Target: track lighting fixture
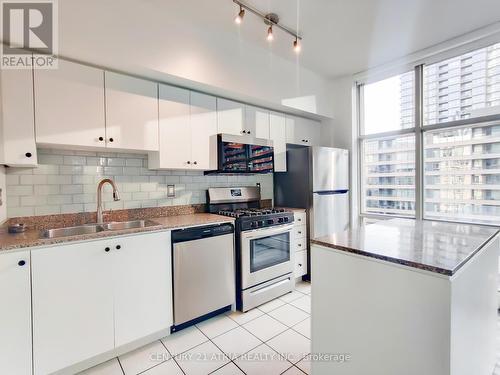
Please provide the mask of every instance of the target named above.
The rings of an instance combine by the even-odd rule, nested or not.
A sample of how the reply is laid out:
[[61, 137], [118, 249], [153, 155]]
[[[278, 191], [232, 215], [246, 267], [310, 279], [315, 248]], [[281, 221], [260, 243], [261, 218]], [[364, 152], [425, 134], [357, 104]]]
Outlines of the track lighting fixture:
[[235, 23], [237, 24], [241, 24], [243, 20], [244, 14], [245, 16], [245, 11], [241, 5], [240, 6], [240, 10], [238, 14], [235, 18]]
[[239, 0], [233, 0], [233, 2], [239, 6], [239, 12], [235, 19], [235, 24], [241, 24], [242, 21], [245, 14], [245, 10], [247, 10], [251, 13], [261, 18], [268, 27], [266, 40], [270, 41], [274, 40], [273, 28], [274, 26], [289, 34], [295, 38], [293, 45], [293, 50], [298, 54], [301, 50], [301, 43], [302, 37], [295, 31], [279, 23], [279, 19], [278, 15], [274, 13], [270, 13], [266, 14], [246, 4]]

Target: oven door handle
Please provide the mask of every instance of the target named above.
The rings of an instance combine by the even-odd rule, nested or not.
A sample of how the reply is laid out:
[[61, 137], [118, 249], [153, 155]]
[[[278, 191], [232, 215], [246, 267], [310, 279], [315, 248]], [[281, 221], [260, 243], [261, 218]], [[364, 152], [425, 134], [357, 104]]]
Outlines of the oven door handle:
[[294, 225], [292, 224], [286, 224], [288, 225], [279, 226], [268, 228], [258, 229], [250, 231], [245, 231], [241, 233], [241, 238], [244, 239], [251, 239], [265, 237], [269, 236], [283, 233], [290, 232], [293, 230]]

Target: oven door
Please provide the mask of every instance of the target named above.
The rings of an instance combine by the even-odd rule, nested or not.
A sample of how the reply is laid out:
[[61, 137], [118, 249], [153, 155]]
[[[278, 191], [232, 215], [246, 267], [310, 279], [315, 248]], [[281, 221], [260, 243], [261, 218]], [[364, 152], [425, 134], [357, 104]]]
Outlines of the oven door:
[[241, 232], [241, 275], [242, 289], [248, 288], [286, 274], [292, 272], [294, 263], [292, 247], [292, 234], [293, 224], [292, 224]]

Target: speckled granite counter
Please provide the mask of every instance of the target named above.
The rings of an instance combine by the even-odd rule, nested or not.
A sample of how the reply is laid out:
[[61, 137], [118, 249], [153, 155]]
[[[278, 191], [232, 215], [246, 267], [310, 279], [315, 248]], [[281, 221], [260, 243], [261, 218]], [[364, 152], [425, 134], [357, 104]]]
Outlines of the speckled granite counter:
[[392, 219], [378, 222], [374, 224], [363, 225], [342, 232], [311, 240], [315, 244], [411, 267], [451, 276], [480, 250], [482, 246], [498, 233], [500, 228], [484, 226], [452, 223], [424, 220], [420, 221], [409, 219]]
[[47, 239], [40, 236], [40, 230], [36, 229], [27, 230], [26, 232], [17, 234], [9, 234], [6, 226], [0, 228], [0, 252], [5, 251], [12, 251], [29, 247], [44, 246], [76, 241], [81, 241], [136, 233], [165, 230], [218, 223], [231, 222], [235, 220], [227, 217], [205, 213], [190, 214], [152, 218], [148, 219], [150, 225], [143, 228], [137, 228], [124, 230], [106, 231], [90, 234]]

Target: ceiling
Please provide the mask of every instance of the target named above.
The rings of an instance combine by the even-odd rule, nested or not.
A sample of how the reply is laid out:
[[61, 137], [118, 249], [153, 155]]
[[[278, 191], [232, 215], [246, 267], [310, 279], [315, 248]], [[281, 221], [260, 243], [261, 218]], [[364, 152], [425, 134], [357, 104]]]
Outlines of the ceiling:
[[[500, 20], [500, 1], [495, 0], [253, 0], [248, 0], [249, 4], [265, 12], [272, 11], [279, 15], [283, 24], [299, 29], [304, 38], [300, 64], [324, 76], [333, 77], [356, 73], [398, 58]], [[239, 38], [240, 46], [251, 45], [282, 58], [295, 60], [296, 56], [292, 50], [293, 38], [279, 30], [275, 30], [275, 40], [271, 45], [265, 40], [266, 26], [256, 17], [248, 12], [242, 25], [236, 26], [233, 20], [238, 8], [231, 0], [143, 0], [139, 1], [127, 0], [66, 0], [59, 2], [60, 51], [62, 55], [78, 55], [78, 51], [93, 51], [95, 55], [112, 54], [114, 50], [127, 50], [130, 64], [141, 54], [135, 63], [142, 64], [148, 52], [154, 58], [168, 57], [169, 49], [176, 48], [176, 40], [186, 46], [202, 32], [205, 38], [204, 45], [223, 43], [230, 36]]]

